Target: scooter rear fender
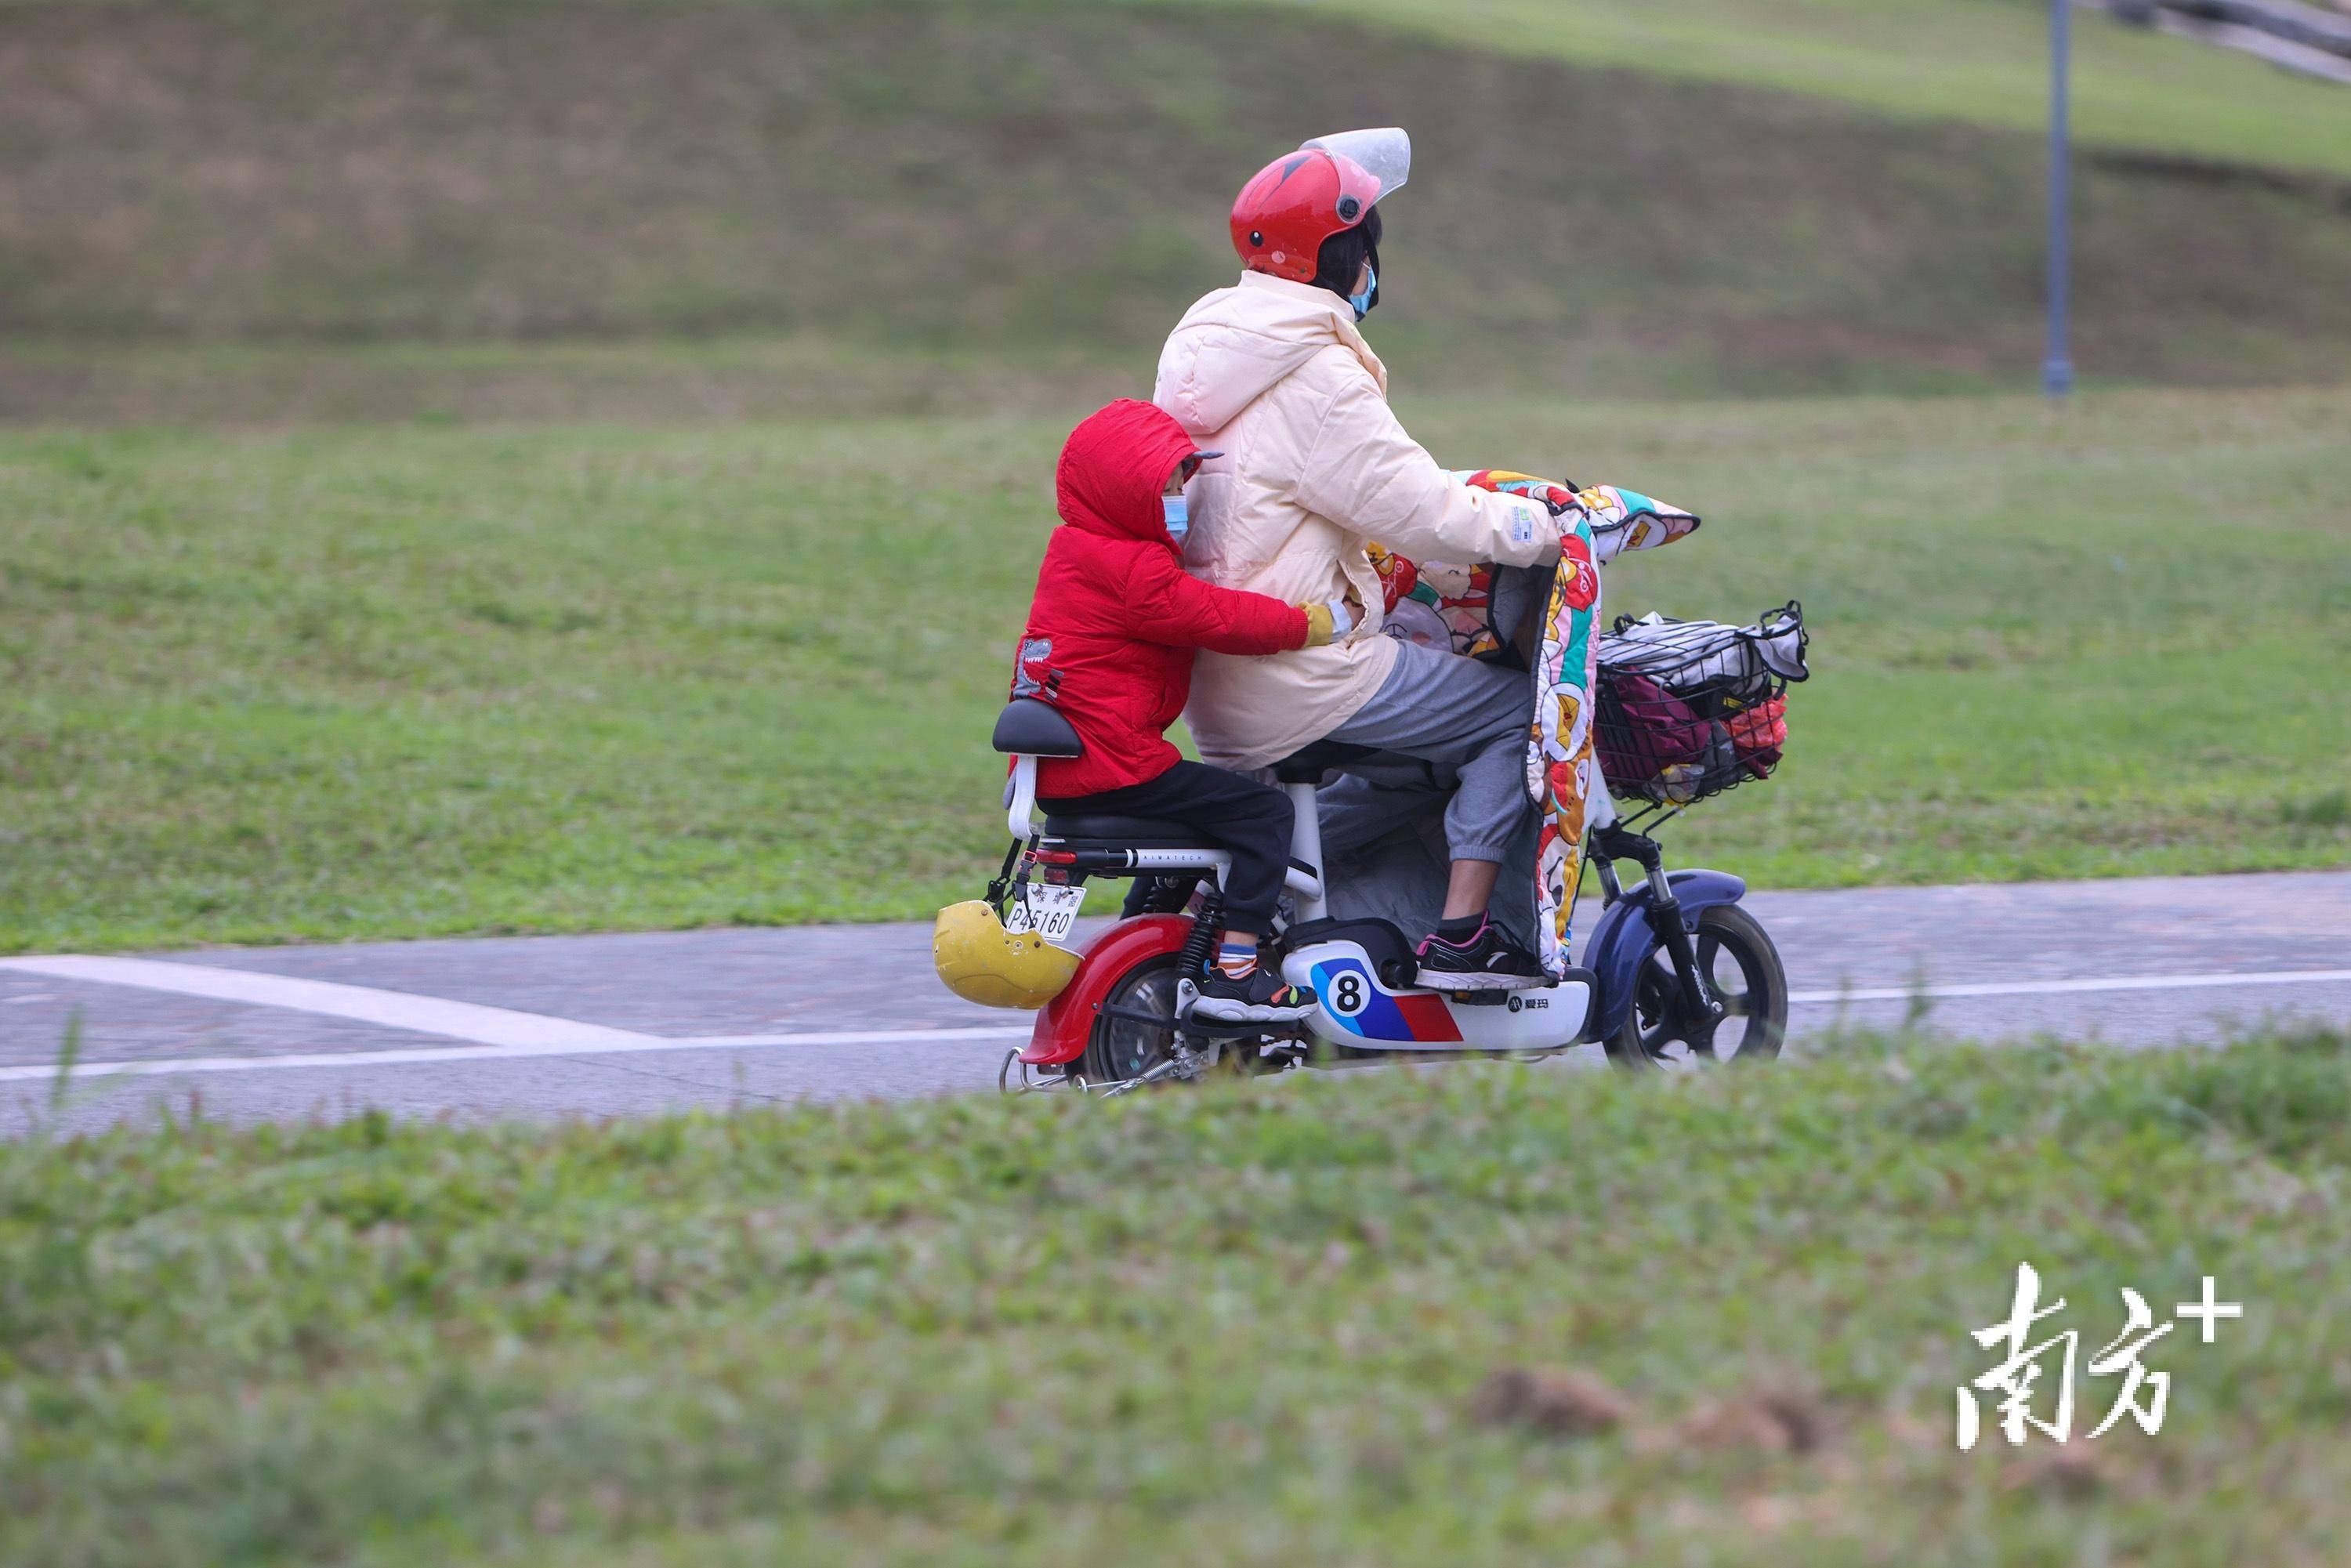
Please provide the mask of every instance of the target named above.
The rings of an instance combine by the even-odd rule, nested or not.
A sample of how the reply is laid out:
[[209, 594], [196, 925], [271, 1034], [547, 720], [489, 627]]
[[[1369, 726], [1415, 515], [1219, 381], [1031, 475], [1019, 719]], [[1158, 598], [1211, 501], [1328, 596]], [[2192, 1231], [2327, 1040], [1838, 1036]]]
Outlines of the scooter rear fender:
[[1142, 915], [1123, 920], [1096, 936], [1081, 951], [1080, 964], [1067, 986], [1038, 1014], [1030, 1043], [1019, 1054], [1019, 1061], [1033, 1066], [1056, 1066], [1077, 1060], [1086, 1049], [1097, 1013], [1117, 980], [1138, 963], [1163, 955], [1180, 954], [1194, 925], [1189, 915]]
[[[1587, 948], [1583, 965], [1599, 977], [1600, 998], [1586, 1024], [1584, 1040], [1606, 1040], [1621, 1028], [1632, 1003], [1640, 968], [1660, 939], [1652, 920], [1652, 891], [1645, 880], [1631, 886], [1600, 917]], [[1709, 907], [1740, 902], [1747, 889], [1742, 878], [1709, 869], [1687, 869], [1669, 872], [1667, 877], [1687, 928], [1695, 932], [1699, 915]]]

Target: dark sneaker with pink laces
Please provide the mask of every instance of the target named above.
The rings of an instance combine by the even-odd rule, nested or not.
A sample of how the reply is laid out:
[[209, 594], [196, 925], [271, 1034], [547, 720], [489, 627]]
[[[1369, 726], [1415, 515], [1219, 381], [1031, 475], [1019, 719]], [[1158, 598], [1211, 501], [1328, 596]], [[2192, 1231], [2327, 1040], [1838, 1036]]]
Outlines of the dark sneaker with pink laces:
[[1467, 942], [1455, 943], [1432, 934], [1416, 949], [1419, 986], [1436, 990], [1458, 990], [1532, 988], [1550, 983], [1535, 956], [1512, 944], [1489, 919]]

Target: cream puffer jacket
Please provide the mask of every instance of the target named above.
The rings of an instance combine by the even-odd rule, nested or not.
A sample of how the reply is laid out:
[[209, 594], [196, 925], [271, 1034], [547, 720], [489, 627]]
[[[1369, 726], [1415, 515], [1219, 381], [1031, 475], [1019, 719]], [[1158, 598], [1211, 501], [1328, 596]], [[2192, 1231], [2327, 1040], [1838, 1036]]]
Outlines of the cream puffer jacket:
[[1385, 402], [1386, 371], [1358, 331], [1347, 303], [1317, 287], [1252, 273], [1196, 302], [1171, 334], [1160, 359], [1154, 399], [1205, 449], [1219, 451], [1189, 483], [1186, 568], [1207, 582], [1307, 604], [1345, 596], [1364, 607], [1356, 630], [1334, 644], [1260, 657], [1200, 654], [1185, 715], [1203, 758], [1244, 771], [1263, 766], [1329, 733], [1355, 714], [1379, 689], [1396, 658], [1396, 643], [1379, 633], [1383, 591], [1364, 546], [1371, 540], [1409, 559], [1535, 565], [1557, 559], [1561, 536], [1548, 508], [1533, 499], [1468, 487], [1450, 477], [1403, 429]]

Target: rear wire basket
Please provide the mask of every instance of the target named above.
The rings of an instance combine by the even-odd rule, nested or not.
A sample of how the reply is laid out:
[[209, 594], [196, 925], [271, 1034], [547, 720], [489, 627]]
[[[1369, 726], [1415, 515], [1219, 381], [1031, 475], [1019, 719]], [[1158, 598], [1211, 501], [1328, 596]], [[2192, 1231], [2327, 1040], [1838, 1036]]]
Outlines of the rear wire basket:
[[1753, 628], [1621, 617], [1599, 641], [1595, 744], [1611, 795], [1619, 800], [1676, 810], [1771, 773], [1784, 747], [1787, 677], [1765, 664], [1763, 643], [1795, 643], [1798, 678], [1802, 677], [1801, 608], [1792, 602]]

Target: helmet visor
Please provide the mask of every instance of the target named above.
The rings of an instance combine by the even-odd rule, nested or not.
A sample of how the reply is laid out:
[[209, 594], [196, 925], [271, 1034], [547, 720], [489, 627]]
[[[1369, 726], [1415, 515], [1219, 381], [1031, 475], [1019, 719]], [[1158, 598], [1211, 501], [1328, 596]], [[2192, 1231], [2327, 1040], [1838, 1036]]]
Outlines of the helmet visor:
[[1399, 127], [1352, 131], [1312, 139], [1303, 143], [1304, 148], [1322, 150], [1356, 163], [1377, 181], [1379, 188], [1371, 200], [1381, 200], [1407, 183], [1411, 161], [1411, 147], [1408, 134]]

